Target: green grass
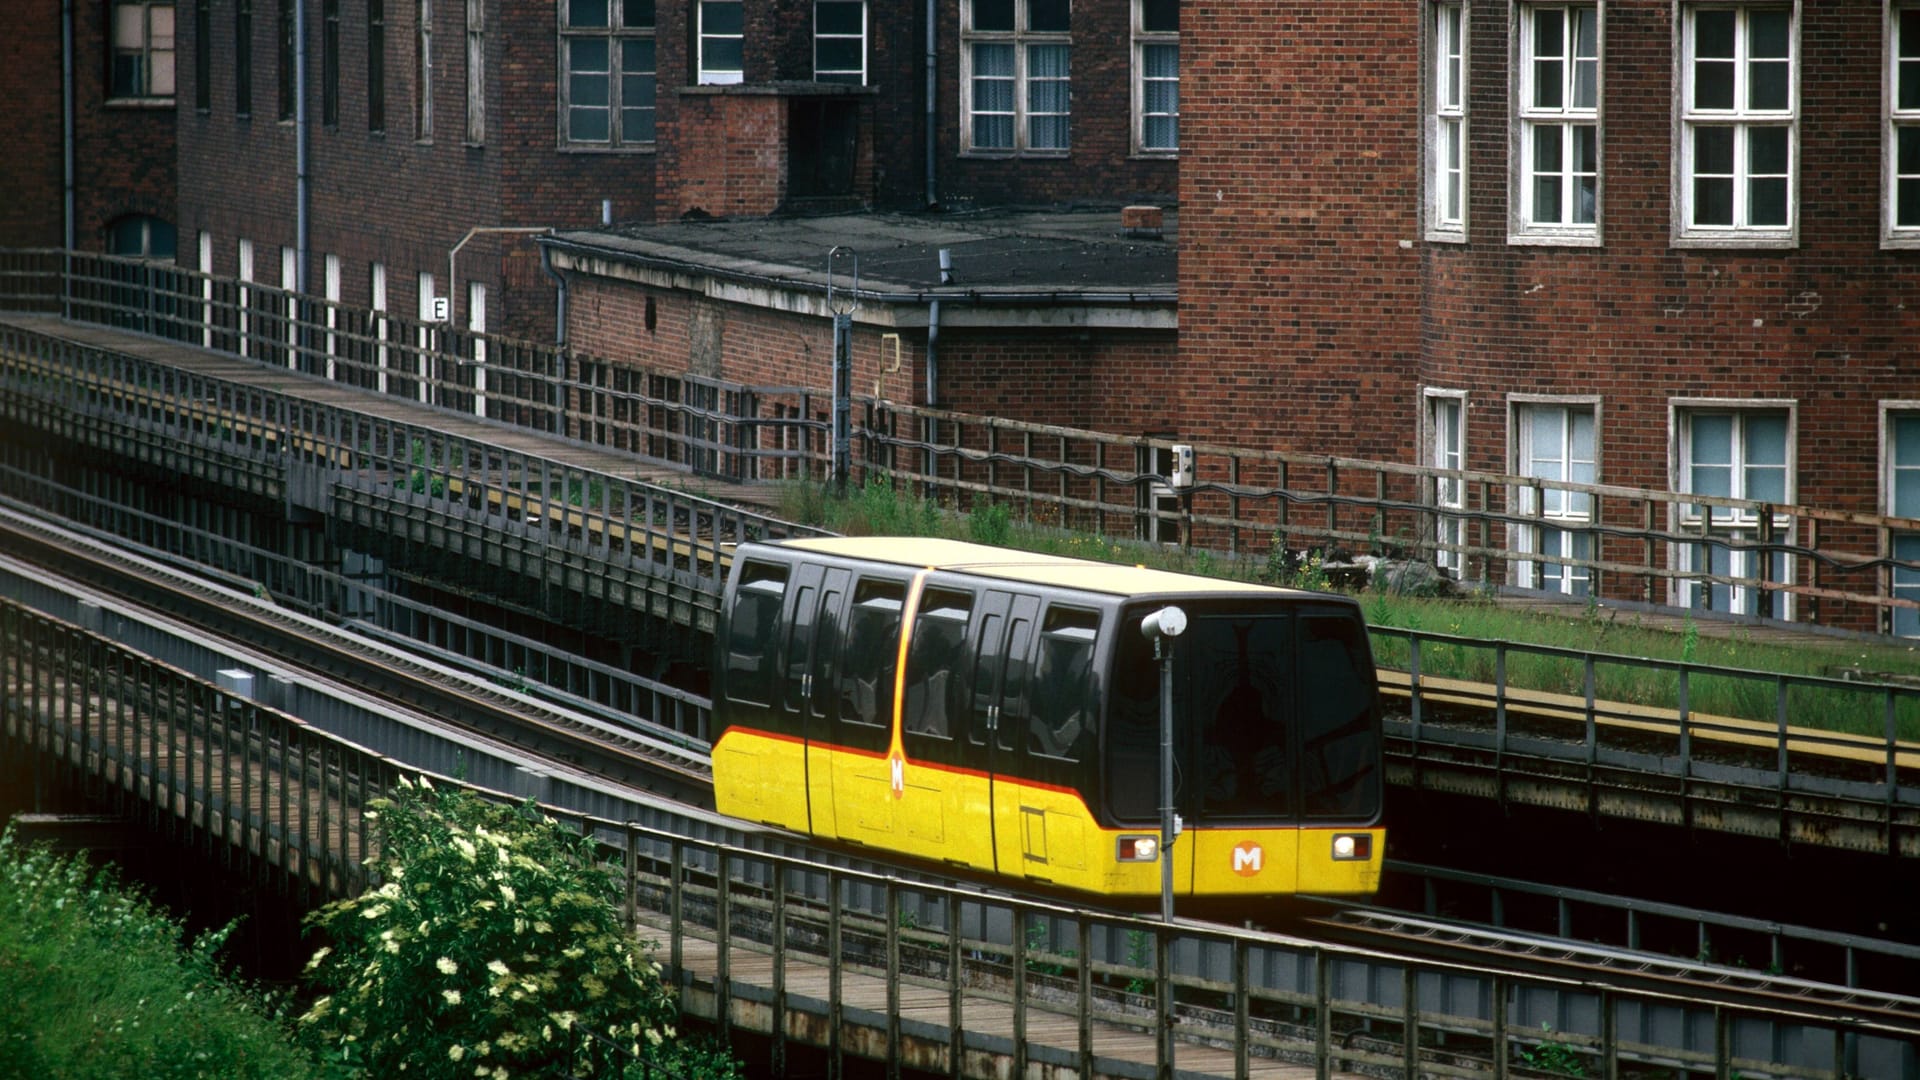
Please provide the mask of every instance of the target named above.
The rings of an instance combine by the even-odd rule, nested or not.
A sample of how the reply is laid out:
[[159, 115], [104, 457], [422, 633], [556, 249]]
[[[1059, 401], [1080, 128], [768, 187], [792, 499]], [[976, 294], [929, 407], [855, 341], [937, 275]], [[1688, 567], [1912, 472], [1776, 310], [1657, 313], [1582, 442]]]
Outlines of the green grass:
[[[1704, 635], [1689, 618], [1677, 633], [1623, 610], [1570, 603], [1564, 612], [1504, 607], [1485, 594], [1439, 600], [1370, 589], [1356, 595], [1370, 625], [1473, 640], [1422, 645], [1422, 674], [1493, 682], [1497, 641], [1754, 672], [1754, 677], [1690, 673], [1687, 690], [1691, 712], [1773, 723], [1778, 691], [1772, 675], [1831, 676], [1842, 670], [1920, 672], [1920, 645], [1835, 638], [1830, 644], [1768, 642], [1736, 626], [1726, 635]], [[1316, 559], [1290, 569], [1278, 546], [1255, 557], [1232, 558], [1216, 553], [1041, 527], [1013, 518], [1003, 503], [969, 515], [899, 492], [879, 474], [839, 499], [823, 485], [794, 482], [783, 487], [780, 512], [786, 519], [850, 535], [923, 535], [975, 540], [1015, 548], [1234, 579], [1309, 588], [1328, 588], [1328, 578]], [[1884, 735], [1884, 693], [1869, 682], [1855, 688], [1790, 688], [1789, 723], [1875, 737]], [[1596, 664], [1596, 693], [1602, 700], [1673, 707], [1679, 696], [1679, 674], [1630, 663]], [[1582, 661], [1508, 649], [1505, 674], [1513, 686], [1578, 695], [1585, 693], [1585, 670]], [[1406, 670], [1408, 647], [1398, 636], [1375, 634], [1375, 657], [1382, 667]], [[1920, 701], [1905, 699], [1896, 708], [1896, 731], [1902, 739], [1920, 739]]]

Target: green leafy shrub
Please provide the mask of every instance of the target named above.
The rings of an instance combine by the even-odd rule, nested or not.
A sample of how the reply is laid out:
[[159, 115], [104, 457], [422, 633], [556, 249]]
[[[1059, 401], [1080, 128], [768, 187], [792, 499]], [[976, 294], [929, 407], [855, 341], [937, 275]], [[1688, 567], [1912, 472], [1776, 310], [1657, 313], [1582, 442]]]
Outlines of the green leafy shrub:
[[0, 837], [0, 1076], [96, 1080], [196, 1078], [299, 1080], [330, 1075], [294, 1039], [276, 998], [227, 978], [216, 958], [232, 926], [186, 941], [180, 924], [119, 883], [112, 869], [94, 870], [81, 858], [55, 855], [44, 847], [22, 847], [10, 827]]
[[[676, 1008], [655, 964], [642, 957], [617, 915], [615, 880], [595, 861], [591, 840], [562, 829], [532, 805], [502, 806], [461, 791], [403, 782], [393, 798], [375, 801], [383, 849], [368, 865], [384, 883], [359, 897], [330, 904], [310, 919], [332, 942], [315, 953], [307, 968], [316, 987], [326, 992], [300, 1020], [327, 1055], [381, 1077], [461, 1078], [542, 1075], [580, 1063], [572, 1031], [577, 1025], [647, 1060], [698, 1053], [693, 1047], [674, 1047]], [[685, 1072], [687, 1076], [724, 1075], [725, 1057]]]

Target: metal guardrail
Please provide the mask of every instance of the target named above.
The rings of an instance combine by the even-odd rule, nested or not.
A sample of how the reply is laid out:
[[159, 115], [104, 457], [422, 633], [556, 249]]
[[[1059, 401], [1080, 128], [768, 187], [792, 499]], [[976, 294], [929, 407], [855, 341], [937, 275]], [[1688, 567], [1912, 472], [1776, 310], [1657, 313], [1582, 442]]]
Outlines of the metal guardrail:
[[[1887, 630], [1895, 611], [1920, 609], [1920, 563], [1892, 557], [1894, 539], [1920, 532], [1920, 519], [1664, 491], [1196, 443], [1197, 485], [1175, 492], [1157, 466], [1176, 439], [1125, 436], [860, 399], [854, 435], [859, 472], [961, 507], [997, 501], [1026, 520], [1108, 535], [1169, 539], [1261, 558], [1275, 549], [1394, 551], [1450, 565], [1461, 578], [1538, 589], [1545, 573], [1585, 575], [1596, 592], [1664, 604], [1690, 596], [1709, 606], [1716, 588], [1745, 594], [1743, 613]], [[52, 249], [0, 250], [0, 310], [44, 312], [224, 350], [432, 405], [686, 465], [697, 474], [730, 480], [825, 479], [829, 469], [828, 425], [819, 390], [730, 383], [479, 333], [146, 261]], [[1539, 550], [1547, 533], [1582, 538], [1592, 557], [1545, 557]], [[1751, 575], [1711, 572], [1716, 560], [1754, 565]], [[1581, 514], [1548, 516], [1548, 505], [1586, 508]], [[1775, 556], [1785, 559], [1790, 572], [1776, 576]]]
[[[1255, 1058], [1310, 1064], [1321, 1077], [1344, 1068], [1463, 1078], [1512, 1075], [1546, 1047], [1600, 1076], [1640, 1063], [1701, 1075], [1914, 1077], [1920, 1032], [1879, 1021], [1832, 1021], [1784, 1009], [1711, 1005], [1646, 991], [1616, 991], [1591, 983], [1395, 957], [1232, 928], [1105, 914], [867, 872], [797, 852], [741, 846], [730, 834], [715, 838], [548, 802], [550, 812], [592, 835], [612, 865], [625, 867], [627, 924], [664, 934], [684, 1003], [705, 1002], [725, 1032], [736, 995], [764, 995], [776, 1019], [767, 1032], [784, 1039], [783, 1010], [825, 1009], [830, 1053], [842, 1054], [838, 1032], [865, 1026], [894, 1061], [911, 1040], [972, 1049], [954, 1073], [1049, 1062], [1082, 1068], [1125, 1054], [1154, 1072], [1245, 1076]], [[0, 686], [5, 696], [0, 738], [74, 784], [94, 784], [212, 857], [235, 857], [324, 893], [359, 886], [348, 878], [374, 842], [360, 809], [410, 768], [140, 657], [97, 634], [0, 604]], [[900, 1005], [905, 987], [946, 995], [946, 1015], [939, 1024], [907, 1020]], [[830, 989], [823, 1001], [796, 992], [786, 973], [804, 964], [825, 967]], [[852, 1002], [851, 980], [864, 974], [884, 980], [887, 1003], [867, 1010]], [[1102, 1044], [1130, 1032], [1157, 1035], [1147, 1058]], [[1033, 1020], [1049, 1011], [1079, 1018], [1064, 1040]], [[753, 954], [772, 958], [771, 988], [745, 982]], [[495, 798], [511, 797], [437, 775]]]

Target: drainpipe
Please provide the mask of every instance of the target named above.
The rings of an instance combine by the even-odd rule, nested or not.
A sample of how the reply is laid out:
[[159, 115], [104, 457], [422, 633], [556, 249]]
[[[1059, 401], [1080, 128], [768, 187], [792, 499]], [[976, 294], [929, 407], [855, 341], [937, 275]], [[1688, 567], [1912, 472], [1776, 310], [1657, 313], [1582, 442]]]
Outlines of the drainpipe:
[[[296, 231], [295, 302], [302, 309], [298, 321], [301, 351], [305, 351], [311, 314], [306, 298], [309, 293], [311, 165], [309, 152], [310, 134], [308, 103], [308, 48], [306, 28], [306, 0], [295, 0], [294, 7], [296, 126]], [[295, 361], [303, 371], [309, 366], [303, 356]]]
[[72, 0], [62, 0], [62, 113], [63, 135], [63, 246], [70, 252], [76, 247], [75, 144], [75, 97], [73, 66], [73, 19]]
[[568, 286], [565, 277], [554, 269], [551, 260], [552, 249], [550, 245], [541, 244], [541, 265], [543, 272], [556, 284], [556, 345], [563, 353], [567, 345], [567, 312]]
[[925, 49], [925, 166], [926, 206], [931, 207], [938, 204], [937, 185], [937, 0], [926, 0]]

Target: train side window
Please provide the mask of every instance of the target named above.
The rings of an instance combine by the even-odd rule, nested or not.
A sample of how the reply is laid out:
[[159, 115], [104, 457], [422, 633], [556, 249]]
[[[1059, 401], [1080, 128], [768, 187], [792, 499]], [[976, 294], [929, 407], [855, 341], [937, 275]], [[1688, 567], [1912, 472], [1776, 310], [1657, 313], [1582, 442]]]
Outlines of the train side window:
[[880, 727], [890, 724], [893, 691], [897, 666], [901, 616], [906, 590], [905, 582], [864, 578], [855, 585], [840, 679], [840, 717], [844, 722]]
[[779, 564], [750, 562], [742, 567], [729, 620], [727, 654], [727, 696], [732, 700], [763, 705], [771, 703], [780, 617], [789, 568]]
[[1300, 703], [1301, 786], [1305, 813], [1313, 817], [1371, 818], [1379, 812], [1382, 796], [1378, 767], [1381, 735], [1376, 712], [1376, 677], [1364, 626], [1354, 617], [1328, 615], [1303, 618], [1300, 633], [1300, 671], [1314, 674], [1301, 682]]
[[1097, 612], [1056, 606], [1048, 609], [1043, 626], [1033, 689], [1033, 707], [1029, 727], [1029, 752], [1039, 755], [1076, 761], [1086, 759], [1093, 744], [1095, 716], [1092, 669], [1099, 617]]
[[[1031, 664], [1029, 659], [1033, 638], [1033, 618], [1021, 616], [1018, 606], [1009, 628], [1001, 695], [1001, 712], [996, 743], [998, 751], [1015, 752], [1020, 746], [1021, 733], [1028, 727]], [[1031, 602], [1033, 610], [1037, 611], [1037, 602]]]
[[905, 686], [903, 725], [904, 732], [947, 739], [953, 737], [953, 719], [961, 710], [958, 696], [960, 676], [956, 668], [964, 659], [973, 595], [964, 591], [929, 588], [923, 593], [916, 615], [908, 652]]

